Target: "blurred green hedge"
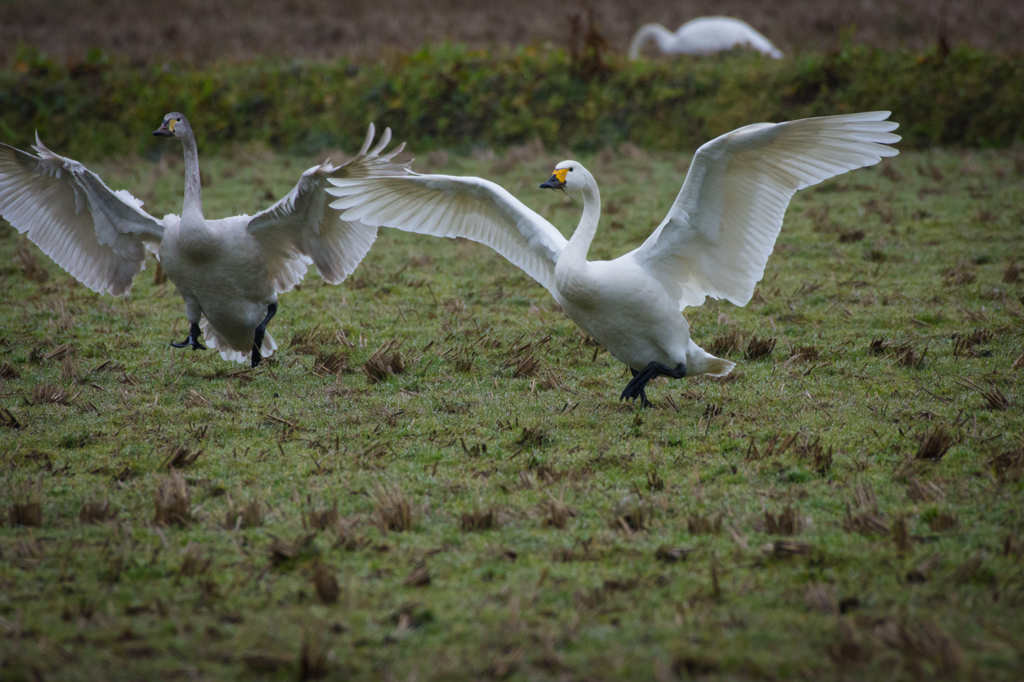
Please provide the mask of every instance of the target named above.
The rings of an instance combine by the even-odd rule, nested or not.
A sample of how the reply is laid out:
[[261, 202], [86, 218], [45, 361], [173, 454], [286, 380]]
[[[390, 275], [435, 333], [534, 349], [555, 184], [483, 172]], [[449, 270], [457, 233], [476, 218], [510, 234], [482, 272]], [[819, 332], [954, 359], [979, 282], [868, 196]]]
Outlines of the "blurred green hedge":
[[775, 62], [754, 53], [634, 63], [609, 55], [603, 70], [578, 65], [562, 50], [485, 53], [454, 45], [441, 45], [375, 65], [273, 61], [218, 65], [201, 69], [178, 65], [138, 68], [114, 62], [95, 52], [77, 65], [59, 66], [33, 50], [22, 48], [13, 68], [0, 72], [0, 139], [23, 147], [37, 128], [49, 146], [65, 154], [87, 158], [135, 152], [146, 155], [162, 148], [148, 135], [168, 110], [187, 113], [207, 154], [229, 143], [259, 140], [278, 151], [308, 154], [324, 148], [352, 148], [360, 142], [367, 121], [389, 126], [418, 153], [438, 147], [465, 151], [474, 146], [504, 147], [539, 138], [551, 149], [592, 150], [628, 141], [652, 149], [691, 150], [714, 136], [745, 124], [876, 109], [892, 109], [907, 148], [946, 145], [977, 147], [1006, 146], [1024, 138], [1024, 56], [1003, 56], [962, 47], [944, 55], [852, 47], [833, 54], [809, 54]]

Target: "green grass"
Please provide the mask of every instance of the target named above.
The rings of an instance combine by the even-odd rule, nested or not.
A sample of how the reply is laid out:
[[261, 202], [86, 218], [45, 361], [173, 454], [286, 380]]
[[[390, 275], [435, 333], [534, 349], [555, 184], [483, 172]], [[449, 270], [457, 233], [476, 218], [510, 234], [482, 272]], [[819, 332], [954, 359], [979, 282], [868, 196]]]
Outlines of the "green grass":
[[[912, 153], [797, 194], [757, 296], [745, 309], [715, 301], [685, 312], [703, 346], [734, 331], [777, 339], [772, 356], [739, 362], [730, 380], [657, 380], [648, 391], [657, 408], [643, 412], [616, 400], [628, 373], [562, 315], [542, 288], [484, 246], [384, 231], [357, 272], [340, 287], [325, 286], [312, 271], [299, 290], [284, 295], [271, 329], [282, 350], [256, 372], [226, 363], [213, 353], [171, 349], [186, 328], [180, 297], [146, 270], [127, 299], [100, 298], [74, 282], [9, 227], [0, 228], [0, 360], [19, 374], [0, 381], [0, 404], [21, 427], [0, 426], [1, 508], [38, 499], [43, 523], [0, 529], [0, 676], [4, 679], [295, 679], [323, 673], [350, 679], [663, 679], [702, 675], [725, 679], [915, 679], [945, 672], [953, 679], [1016, 679], [1024, 650], [1020, 469], [1003, 474], [989, 460], [1020, 447], [1024, 424], [1020, 376], [1024, 283], [1003, 281], [1010, 264], [1024, 259], [1022, 168], [1010, 152], [955, 152]], [[626, 151], [582, 156], [601, 184], [606, 212], [590, 258], [612, 258], [639, 244], [664, 215], [680, 186], [688, 158]], [[203, 158], [207, 216], [257, 211], [288, 190], [309, 160], [236, 150], [235, 157]], [[561, 195], [536, 189], [558, 157], [489, 161], [433, 156], [434, 168], [495, 178], [569, 234], [581, 208]], [[162, 163], [91, 164], [110, 185], [135, 192], [155, 215], [180, 210], [181, 164], [170, 150]], [[203, 453], [183, 469], [193, 520], [185, 525], [155, 525], [154, 493], [169, 480], [164, 460], [178, 447]], [[375, 348], [394, 339], [406, 371], [371, 385], [360, 369]], [[412, 529], [383, 532], [377, 527], [385, 488], [407, 499]], [[942, 426], [954, 444], [940, 461], [913, 461], [920, 436]], [[509, 352], [531, 341], [540, 366], [535, 375], [513, 378]], [[802, 527], [793, 537], [767, 534], [765, 511], [778, 517], [789, 506]], [[352, 372], [318, 377], [312, 370], [316, 356], [344, 352]], [[108, 500], [117, 516], [98, 525], [78, 522], [82, 503]], [[463, 533], [461, 516], [476, 509], [495, 514], [498, 529]], [[992, 334], [966, 357], [954, 357], [955, 340], [980, 329]], [[303, 518], [336, 505], [341, 523], [318, 532]], [[33, 401], [45, 383], [67, 390], [68, 404]], [[1009, 410], [989, 410], [981, 392], [996, 386], [1009, 401]], [[313, 576], [339, 586], [337, 603], [321, 603]], [[896, 349], [908, 345], [925, 356], [922, 366], [901, 366]], [[911, 538], [903, 553], [885, 530], [902, 520]], [[782, 454], [765, 452], [775, 434], [797, 438]], [[814, 465], [813, 442], [833, 453], [831, 468]], [[430, 572], [428, 586], [404, 584], [420, 564]], [[845, 529], [847, 515], [880, 531], [865, 535]], [[261, 519], [238, 523], [239, 510], [255, 501]], [[877, 514], [856, 504], [870, 488], [877, 497]], [[799, 346], [814, 346], [817, 360], [789, 359]], [[907, 497], [912, 482], [930, 489], [930, 501]], [[658, 548], [687, 548], [674, 564]], [[868, 349], [877, 337], [893, 344], [879, 354]], [[66, 359], [49, 357], [66, 343]]]
[[855, 45], [829, 53], [811, 52], [776, 61], [754, 52], [634, 63], [610, 54], [602, 64], [574, 59], [563, 49], [474, 51], [463, 45], [442, 44], [372, 64], [324, 63], [283, 59], [209, 65], [165, 64], [141, 68], [94, 53], [83, 63], [60, 65], [31, 48], [21, 49], [11, 70], [0, 70], [0, 140], [29, 139], [37, 129], [48, 144], [76, 158], [119, 158], [132, 152], [148, 158], [159, 155], [161, 141], [137, 134], [140, 120], [155, 127], [167, 111], [186, 112], [205, 152], [217, 154], [234, 143], [256, 141], [293, 154], [310, 154], [324, 148], [357, 146], [369, 120], [401, 132], [419, 151], [456, 148], [467, 154], [475, 146], [505, 148], [539, 139], [550, 148], [593, 152], [625, 142], [663, 151], [684, 151], [752, 121], [778, 121], [870, 110], [890, 110], [901, 125], [902, 149], [942, 147], [1006, 147], [1024, 140], [1024, 57], [958, 47], [946, 56], [937, 51], [884, 50]]

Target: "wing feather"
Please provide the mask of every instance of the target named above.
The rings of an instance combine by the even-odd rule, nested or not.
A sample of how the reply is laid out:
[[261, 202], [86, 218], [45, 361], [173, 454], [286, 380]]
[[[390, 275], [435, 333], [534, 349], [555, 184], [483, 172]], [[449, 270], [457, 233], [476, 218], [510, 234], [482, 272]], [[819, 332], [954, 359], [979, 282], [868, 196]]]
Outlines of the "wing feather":
[[760, 123], [742, 128], [708, 142], [697, 151], [683, 186], [664, 221], [642, 246], [629, 255], [643, 265], [676, 282], [680, 308], [701, 305], [707, 295], [744, 305], [749, 301], [771, 254], [791, 197], [797, 191], [853, 169], [871, 165], [899, 152], [888, 145], [900, 141], [900, 136], [891, 133], [899, 124], [886, 120], [890, 112], [870, 112], [857, 114], [814, 118], [779, 124]]
[[373, 225], [396, 228], [404, 231], [450, 238], [461, 237], [487, 245], [524, 271], [554, 294], [554, 266], [567, 241], [555, 227], [496, 184], [479, 178], [438, 175], [421, 175], [410, 172], [400, 175], [329, 180], [333, 186], [326, 192], [338, 198], [330, 205], [342, 211], [342, 219], [356, 219]]
[[291, 192], [271, 207], [253, 216], [247, 228], [263, 247], [271, 277], [278, 292], [288, 291], [300, 282], [310, 264], [314, 264], [325, 281], [334, 284], [340, 283], [357, 267], [376, 239], [377, 228], [362, 222], [357, 218], [340, 219], [342, 211], [328, 206], [329, 197], [324, 193], [330, 178], [362, 177], [370, 173], [389, 174], [404, 172], [404, 166], [391, 160], [405, 147], [400, 145], [387, 154], [381, 154], [391, 139], [391, 130], [387, 128], [373, 148], [375, 129], [372, 122], [359, 154], [346, 164], [337, 167], [327, 163], [307, 169]]
[[93, 291], [118, 295], [128, 292], [133, 276], [144, 268], [147, 244], [155, 251], [163, 235], [166, 221], [158, 221], [141, 209], [143, 203], [124, 190], [112, 191], [93, 173], [78, 162], [53, 153], [42, 144], [37, 135], [34, 155], [0, 143], [0, 214], [66, 271]]

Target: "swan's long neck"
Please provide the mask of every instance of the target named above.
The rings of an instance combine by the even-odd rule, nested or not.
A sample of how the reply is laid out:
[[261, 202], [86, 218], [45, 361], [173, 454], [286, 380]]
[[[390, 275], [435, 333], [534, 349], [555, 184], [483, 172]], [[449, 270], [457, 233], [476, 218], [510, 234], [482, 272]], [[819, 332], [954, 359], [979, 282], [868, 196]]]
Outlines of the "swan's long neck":
[[676, 35], [660, 24], [653, 23], [645, 25], [638, 30], [633, 39], [630, 46], [628, 55], [630, 60], [635, 60], [639, 58], [641, 49], [648, 41], [652, 39], [656, 41], [660, 49], [664, 52], [669, 52]]
[[559, 258], [559, 264], [574, 265], [581, 267], [585, 266], [589, 249], [597, 230], [601, 213], [601, 202], [600, 195], [596, 182], [591, 179], [582, 191], [583, 205], [583, 212], [579, 224]]
[[201, 180], [199, 167], [197, 145], [193, 134], [189, 130], [187, 135], [182, 140], [184, 153], [185, 173], [185, 188], [182, 220], [190, 222], [204, 222], [202, 210], [201, 189]]

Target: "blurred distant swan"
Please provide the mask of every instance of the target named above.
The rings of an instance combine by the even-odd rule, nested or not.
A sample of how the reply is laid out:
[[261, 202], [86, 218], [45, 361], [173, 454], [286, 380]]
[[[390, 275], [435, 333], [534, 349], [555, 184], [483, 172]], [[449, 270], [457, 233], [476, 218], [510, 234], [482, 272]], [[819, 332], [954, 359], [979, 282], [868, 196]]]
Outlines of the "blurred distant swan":
[[441, 237], [461, 237], [487, 244], [546, 287], [571, 319], [631, 370], [634, 377], [620, 394], [622, 399], [640, 399], [643, 406], [650, 405], [644, 390], [651, 378], [729, 374], [735, 363], [709, 355], [692, 341], [682, 308], [702, 305], [707, 296], [746, 306], [762, 277], [791, 197], [798, 190], [898, 153], [889, 145], [899, 141], [887, 111], [748, 125], [705, 143], [695, 154], [682, 187], [663, 222], [640, 247], [614, 260], [589, 262], [586, 258], [600, 219], [600, 196], [595, 178], [577, 161], [561, 161], [541, 188], [561, 189], [582, 198], [582, 218], [569, 241], [550, 223], [496, 184], [480, 178], [408, 173], [331, 179], [327, 193], [340, 198], [330, 204], [341, 212], [341, 218]]
[[326, 282], [339, 283], [354, 270], [373, 244], [378, 229], [356, 221], [339, 220], [339, 212], [329, 209], [324, 191], [328, 178], [358, 176], [372, 169], [387, 170], [402, 146], [381, 157], [392, 133], [386, 129], [378, 145], [368, 152], [375, 133], [371, 123], [361, 153], [342, 167], [325, 163], [308, 169], [288, 196], [258, 214], [207, 221], [202, 212], [200, 175], [196, 141], [187, 119], [180, 113], [168, 113], [153, 135], [178, 138], [183, 144], [185, 161], [185, 193], [182, 213], [158, 220], [141, 209], [143, 203], [124, 190], [111, 191], [100, 178], [78, 162], [52, 153], [36, 138], [36, 156], [0, 143], [0, 215], [79, 281], [97, 293], [127, 294], [134, 276], [144, 268], [147, 248], [156, 254], [168, 276], [183, 297], [190, 331], [184, 342], [171, 345], [201, 350], [200, 335], [228, 361], [251, 362], [253, 368], [278, 347], [265, 328], [277, 310], [277, 294], [289, 291], [300, 282], [312, 262]]
[[700, 17], [683, 24], [674, 34], [660, 24], [647, 24], [639, 29], [632, 40], [629, 50], [629, 58], [634, 61], [640, 57], [640, 51], [646, 42], [653, 40], [657, 43], [661, 51], [666, 54], [706, 55], [739, 47], [749, 47], [775, 59], [781, 59], [783, 55], [768, 39], [748, 24], [738, 19], [726, 17]]

